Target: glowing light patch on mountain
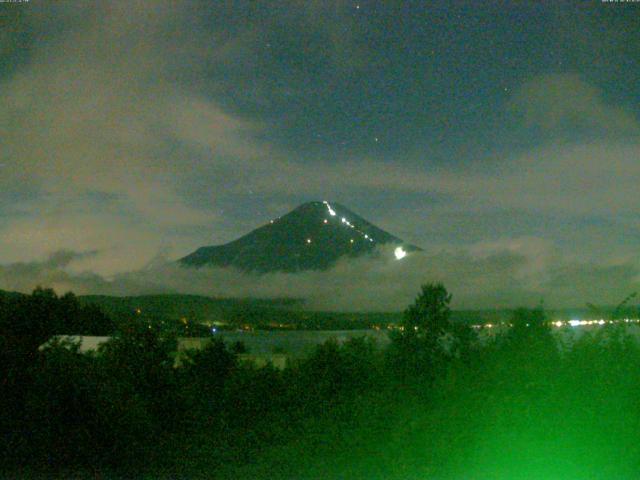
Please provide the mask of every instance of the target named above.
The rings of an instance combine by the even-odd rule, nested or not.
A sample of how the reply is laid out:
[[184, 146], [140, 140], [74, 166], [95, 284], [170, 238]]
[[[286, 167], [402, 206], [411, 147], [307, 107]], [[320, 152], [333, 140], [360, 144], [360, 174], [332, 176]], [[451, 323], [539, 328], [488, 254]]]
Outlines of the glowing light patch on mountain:
[[[366, 234], [360, 230], [355, 227], [355, 225], [348, 221], [345, 217], [341, 217], [341, 222], [353, 229], [357, 231], [360, 235], [364, 236], [365, 239], [371, 241], [369, 242], [374, 242], [374, 240]], [[332, 208], [329, 203], [326, 200], [322, 202], [327, 208], [331, 216], [336, 216], [336, 213]], [[325, 218], [324, 223], [327, 223], [327, 220]]]
[[394, 251], [395, 258], [399, 260], [403, 258], [407, 255], [407, 252], [401, 247], [397, 247]]
[[328, 211], [331, 216], [336, 216], [336, 213], [331, 207], [327, 201], [323, 201], [323, 205], [324, 203], [327, 207]]

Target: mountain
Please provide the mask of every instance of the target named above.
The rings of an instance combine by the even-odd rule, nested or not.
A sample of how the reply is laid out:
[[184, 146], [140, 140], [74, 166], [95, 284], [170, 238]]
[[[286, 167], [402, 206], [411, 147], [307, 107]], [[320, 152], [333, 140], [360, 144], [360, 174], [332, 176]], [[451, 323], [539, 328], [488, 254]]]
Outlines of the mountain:
[[286, 215], [275, 219], [240, 238], [224, 245], [203, 247], [179, 260], [182, 265], [196, 267], [207, 265], [223, 267], [232, 266], [242, 270], [264, 273], [277, 271], [292, 272], [328, 269], [340, 258], [375, 254], [376, 246], [389, 244], [396, 245], [393, 258], [401, 259], [409, 252], [422, 249], [409, 244], [372, 224], [342, 205], [334, 203], [316, 201], [302, 204]]

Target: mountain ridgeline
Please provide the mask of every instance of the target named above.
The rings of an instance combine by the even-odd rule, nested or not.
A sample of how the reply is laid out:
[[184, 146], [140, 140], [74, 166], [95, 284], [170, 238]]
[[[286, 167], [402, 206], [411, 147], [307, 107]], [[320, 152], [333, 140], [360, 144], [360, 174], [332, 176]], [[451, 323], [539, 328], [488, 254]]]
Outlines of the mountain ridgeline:
[[420, 248], [406, 243], [401, 239], [377, 227], [340, 204], [316, 201], [302, 204], [284, 216], [277, 218], [234, 241], [223, 245], [202, 247], [178, 261], [183, 265], [193, 267], [209, 266], [226, 267], [234, 267], [244, 271], [263, 273], [280, 271], [287, 272], [297, 272], [309, 270], [326, 270], [343, 257], [355, 258], [365, 255], [377, 255], [376, 246], [391, 244], [396, 246], [392, 259], [401, 259], [409, 252], [422, 250]]

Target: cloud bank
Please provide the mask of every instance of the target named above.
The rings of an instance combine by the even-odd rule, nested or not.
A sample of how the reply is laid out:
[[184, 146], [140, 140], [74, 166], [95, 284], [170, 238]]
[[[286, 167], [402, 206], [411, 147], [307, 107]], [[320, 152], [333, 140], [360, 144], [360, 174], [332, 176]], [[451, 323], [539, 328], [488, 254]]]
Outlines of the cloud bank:
[[476, 245], [471, 250], [416, 252], [401, 261], [395, 260], [391, 248], [381, 248], [375, 258], [364, 257], [338, 262], [331, 270], [291, 273], [252, 274], [224, 268], [184, 268], [159, 256], [139, 270], [121, 273], [110, 278], [69, 267], [99, 253], [57, 252], [41, 262], [18, 263], [0, 266], [0, 288], [27, 292], [39, 285], [53, 286], [59, 293], [70, 290], [80, 294], [135, 295], [165, 293], [184, 293], [218, 297], [253, 298], [279, 298], [284, 297], [304, 299], [306, 308], [317, 310], [344, 311], [399, 311], [412, 302], [422, 283], [442, 281], [454, 295], [453, 307], [461, 309], [490, 308], [511, 308], [519, 306], [534, 306], [542, 300], [550, 307], [577, 307], [586, 303], [607, 304], [617, 303], [633, 289], [640, 287], [640, 270], [629, 263], [602, 265], [590, 263], [573, 263], [562, 260], [550, 245], [530, 237], [511, 241], [487, 245]]

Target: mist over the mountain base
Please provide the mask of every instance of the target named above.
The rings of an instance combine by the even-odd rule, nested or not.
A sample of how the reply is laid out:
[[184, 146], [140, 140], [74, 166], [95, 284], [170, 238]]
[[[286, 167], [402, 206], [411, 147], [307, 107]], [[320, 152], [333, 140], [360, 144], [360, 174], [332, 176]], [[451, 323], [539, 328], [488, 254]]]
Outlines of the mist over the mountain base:
[[307, 309], [334, 311], [400, 311], [412, 301], [420, 285], [429, 281], [442, 281], [453, 294], [453, 307], [460, 309], [506, 308], [537, 304], [543, 299], [547, 307], [571, 307], [583, 305], [588, 302], [612, 305], [640, 287], [640, 269], [630, 262], [611, 265], [571, 262], [547, 247], [543, 253], [530, 242], [521, 241], [518, 248], [508, 245], [504, 247], [415, 252], [400, 260], [395, 259], [392, 246], [380, 247], [375, 256], [341, 260], [328, 270], [287, 273], [251, 274], [231, 268], [184, 268], [160, 254], [143, 269], [121, 273], [109, 278], [89, 270], [92, 260], [100, 256], [100, 252], [55, 252], [44, 261], [0, 265], [0, 289], [29, 292], [38, 285], [54, 288], [58, 292], [72, 291], [77, 294], [136, 295], [159, 293], [176, 293], [223, 297], [280, 298], [284, 297], [304, 299]]

